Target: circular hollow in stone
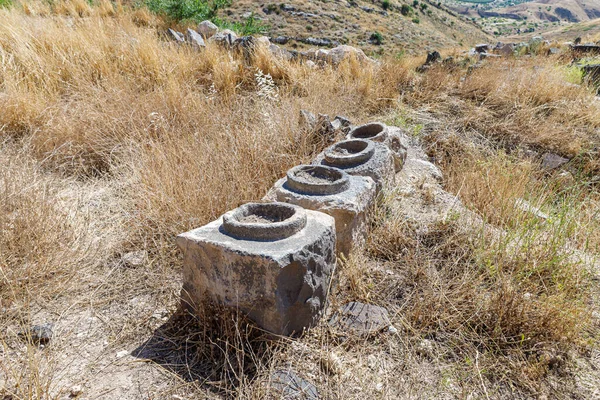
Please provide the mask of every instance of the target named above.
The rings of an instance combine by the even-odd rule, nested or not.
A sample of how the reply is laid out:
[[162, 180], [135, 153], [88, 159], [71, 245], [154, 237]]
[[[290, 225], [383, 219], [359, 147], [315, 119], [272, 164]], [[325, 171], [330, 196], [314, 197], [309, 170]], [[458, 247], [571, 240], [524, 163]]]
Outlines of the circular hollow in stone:
[[372, 157], [375, 151], [375, 146], [371, 141], [359, 139], [354, 139], [350, 140], [342, 141], [325, 150], [324, 157], [327, 164], [334, 166], [341, 167], [352, 166], [364, 163]]
[[387, 127], [383, 123], [375, 122], [359, 126], [351, 130], [348, 137], [354, 139], [366, 139], [380, 142], [384, 142], [387, 137]]
[[280, 240], [292, 236], [301, 230], [306, 226], [307, 217], [304, 209], [297, 206], [285, 203], [275, 202], [277, 203], [247, 203], [227, 214], [223, 218], [222, 229], [229, 235], [240, 239], [247, 240], [265, 241]]
[[289, 170], [287, 174], [287, 186], [294, 191], [300, 193], [304, 193], [312, 195], [327, 195], [340, 193], [348, 188], [350, 183], [348, 174], [336, 168], [327, 166], [301, 165]]

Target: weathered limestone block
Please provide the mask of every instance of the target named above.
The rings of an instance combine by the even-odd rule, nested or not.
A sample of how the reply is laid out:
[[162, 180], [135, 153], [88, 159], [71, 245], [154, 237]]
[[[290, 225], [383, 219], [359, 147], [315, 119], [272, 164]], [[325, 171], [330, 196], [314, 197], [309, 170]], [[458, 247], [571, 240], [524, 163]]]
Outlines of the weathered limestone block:
[[406, 159], [408, 144], [408, 139], [401, 129], [396, 127], [390, 127], [380, 122], [376, 122], [358, 126], [351, 130], [347, 136], [347, 140], [356, 139], [360, 139], [371, 140], [386, 144], [393, 153], [395, 170], [398, 173], [402, 168]]
[[341, 170], [333, 167], [309, 165], [300, 165], [289, 170], [286, 177], [279, 180], [264, 198], [266, 200], [284, 202], [297, 205], [307, 209], [320, 211], [332, 216], [335, 220], [336, 232], [336, 250], [338, 254], [349, 255], [353, 247], [364, 243], [367, 232], [367, 213], [374, 203], [376, 195], [376, 184], [370, 177], [352, 176]]
[[184, 255], [184, 281], [182, 297], [185, 306], [198, 310], [201, 306], [211, 302], [237, 308], [245, 313], [261, 327], [270, 332], [282, 335], [292, 335], [312, 326], [318, 322], [326, 300], [327, 291], [335, 264], [335, 222], [331, 216], [286, 203], [249, 203], [229, 212], [205, 226], [177, 236], [177, 243]]
[[393, 155], [391, 151], [385, 144], [369, 140], [356, 139], [339, 142], [331, 146], [317, 156], [312, 165], [322, 165], [336, 167], [351, 175], [358, 176], [369, 176], [375, 181], [377, 194], [385, 186], [393, 185], [395, 178], [395, 172]]

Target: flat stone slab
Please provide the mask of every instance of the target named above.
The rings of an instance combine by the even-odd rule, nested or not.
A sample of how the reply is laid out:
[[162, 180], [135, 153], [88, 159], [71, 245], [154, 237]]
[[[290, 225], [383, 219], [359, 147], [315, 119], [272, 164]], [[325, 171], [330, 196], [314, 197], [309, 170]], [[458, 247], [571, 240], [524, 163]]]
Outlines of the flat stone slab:
[[349, 331], [356, 334], [371, 334], [383, 330], [391, 325], [388, 312], [385, 308], [358, 302], [350, 302], [342, 307], [340, 311], [335, 314], [330, 321], [330, 325], [338, 327], [345, 331]]
[[[279, 335], [292, 335], [317, 324], [324, 306], [331, 277], [336, 262], [335, 247], [335, 220], [330, 216], [320, 212], [302, 209], [296, 206], [285, 205], [299, 209], [306, 219], [305, 226], [299, 230], [294, 229], [291, 235], [282, 239], [268, 240], [251, 240], [229, 235], [222, 221], [235, 218], [254, 230], [261, 222], [243, 222], [249, 216], [237, 209], [202, 227], [177, 236], [177, 243], [184, 255], [184, 283], [182, 293], [182, 301], [186, 307], [197, 310], [210, 303], [216, 303], [241, 310], [265, 330]], [[234, 230], [243, 235], [247, 234], [247, 230], [240, 230]], [[277, 227], [278, 222], [273, 222], [272, 226]]]
[[280, 395], [282, 399], [305, 400], [318, 400], [320, 397], [317, 388], [311, 383], [298, 376], [294, 371], [278, 370], [271, 375], [271, 387]]
[[297, 205], [306, 209], [320, 211], [329, 215], [335, 219], [336, 233], [336, 252], [340, 254], [349, 255], [353, 248], [364, 244], [368, 231], [367, 219], [369, 210], [374, 204], [376, 197], [376, 186], [374, 181], [369, 177], [347, 175], [342, 173], [347, 179], [347, 183], [340, 192], [321, 195], [302, 192], [290, 185], [289, 177], [279, 179], [265, 197], [264, 200], [284, 202]]

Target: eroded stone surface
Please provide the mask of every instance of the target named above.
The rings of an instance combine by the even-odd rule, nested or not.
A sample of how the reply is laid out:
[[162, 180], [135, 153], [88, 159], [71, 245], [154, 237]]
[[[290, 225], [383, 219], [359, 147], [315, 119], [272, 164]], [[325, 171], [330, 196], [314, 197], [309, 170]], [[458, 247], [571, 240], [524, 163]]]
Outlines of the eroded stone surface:
[[389, 314], [385, 308], [358, 302], [350, 302], [342, 307], [342, 309], [330, 320], [330, 324], [338, 327], [346, 331], [350, 331], [356, 334], [368, 334], [380, 331], [390, 326]]
[[370, 140], [386, 144], [393, 154], [395, 171], [399, 172], [402, 168], [406, 159], [408, 146], [409, 147], [408, 138], [401, 128], [388, 126], [380, 122], [373, 122], [353, 128], [347, 135], [347, 139], [361, 139]]
[[177, 236], [177, 243], [184, 254], [184, 280], [182, 299], [185, 305], [194, 309], [212, 302], [236, 308], [245, 313], [261, 327], [272, 333], [286, 335], [297, 333], [316, 324], [319, 319], [326, 300], [327, 291], [336, 260], [335, 253], [335, 221], [330, 215], [306, 209], [306, 227], [283, 240], [259, 241], [238, 239], [227, 234], [223, 229], [223, 218], [232, 212], [205, 226]]
[[326, 153], [337, 146], [343, 145], [346, 141], [335, 144], [324, 151], [315, 158], [313, 165], [325, 165], [339, 168], [351, 175], [358, 176], [366, 176], [370, 177], [375, 181], [377, 193], [384, 187], [393, 185], [395, 178], [394, 158], [391, 150], [383, 143], [367, 141], [373, 143], [374, 151], [371, 157], [364, 161], [353, 164], [340, 165], [331, 162], [326, 159]]
[[336, 234], [336, 250], [338, 254], [348, 255], [355, 246], [361, 246], [364, 242], [368, 232], [367, 221], [367, 213], [374, 203], [376, 196], [376, 184], [370, 177], [354, 176], [341, 172], [348, 180], [348, 184], [343, 190], [336, 193], [322, 194], [314, 194], [303, 192], [291, 187], [288, 176], [276, 182], [274, 186], [265, 197], [265, 200], [285, 202], [298, 205], [306, 209], [321, 211], [335, 218]]
[[271, 386], [283, 399], [306, 400], [316, 400], [320, 398], [317, 388], [311, 383], [298, 376], [294, 371], [288, 370], [276, 370], [271, 376]]

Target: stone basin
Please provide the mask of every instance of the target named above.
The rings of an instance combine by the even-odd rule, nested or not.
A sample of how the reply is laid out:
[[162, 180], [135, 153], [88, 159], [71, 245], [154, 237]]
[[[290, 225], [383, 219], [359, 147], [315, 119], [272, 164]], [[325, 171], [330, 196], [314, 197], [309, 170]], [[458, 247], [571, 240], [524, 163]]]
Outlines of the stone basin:
[[305, 165], [301, 165], [290, 169], [287, 173], [287, 179], [286, 184], [292, 190], [299, 193], [304, 193], [312, 195], [325, 195], [336, 194], [348, 189], [350, 182], [348, 175], [342, 171], [336, 168], [325, 166]]
[[333, 167], [321, 165], [300, 165], [289, 170], [286, 176], [275, 183], [263, 200], [289, 203], [300, 206], [308, 210], [320, 211], [329, 215], [335, 219], [336, 235], [336, 253], [348, 256], [355, 247], [364, 244], [368, 231], [367, 216], [375, 202], [376, 194], [376, 185], [372, 178], [368, 176], [351, 175], [340, 169]]
[[395, 180], [395, 162], [393, 153], [386, 144], [370, 140], [358, 139], [351, 139], [336, 143], [328, 148], [317, 156], [312, 164], [339, 168], [349, 175], [371, 177], [375, 182], [378, 193], [384, 186], [391, 186]]
[[248, 203], [231, 212], [223, 217], [223, 223], [222, 228], [225, 233], [236, 238], [246, 240], [280, 240], [291, 236], [303, 229], [306, 225], [306, 213], [304, 209], [285, 203]]

